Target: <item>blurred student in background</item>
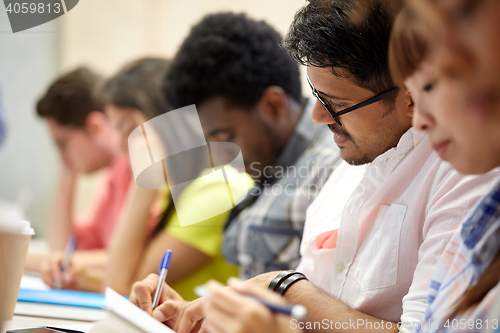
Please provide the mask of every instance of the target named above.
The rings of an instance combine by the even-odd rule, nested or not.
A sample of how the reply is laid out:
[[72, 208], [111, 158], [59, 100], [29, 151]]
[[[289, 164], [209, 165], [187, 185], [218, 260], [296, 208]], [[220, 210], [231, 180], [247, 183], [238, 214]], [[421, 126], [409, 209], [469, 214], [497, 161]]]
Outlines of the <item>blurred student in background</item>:
[[[415, 102], [413, 124], [417, 129], [427, 132], [429, 139], [441, 158], [449, 162], [460, 172], [466, 174], [482, 174], [500, 166], [500, 42], [498, 38], [500, 31], [500, 2], [495, 0], [473, 1], [454, 1], [443, 2], [411, 1], [412, 7], [407, 8], [398, 18], [392, 38], [390, 58], [393, 74], [400, 85], [406, 87], [410, 91]], [[426, 315], [417, 332], [471, 332], [492, 331], [498, 328], [498, 314], [489, 314], [495, 302], [500, 300], [500, 180], [497, 180], [452, 238], [434, 271], [429, 291]]]
[[[47, 232], [51, 254], [46, 256], [31, 254], [27, 261], [26, 269], [41, 272], [49, 285], [62, 278], [56, 265], [60, 260], [63, 251], [71, 236], [75, 236], [77, 240], [77, 251], [73, 257], [73, 265], [80, 267], [104, 266], [106, 261], [106, 250], [125, 201], [132, 179], [132, 175], [127, 155], [118, 153], [118, 135], [104, 113], [104, 103], [95, 93], [95, 89], [103, 81], [100, 76], [88, 68], [81, 67], [58, 78], [48, 89], [38, 102], [36, 108], [37, 114], [46, 121], [51, 135], [60, 152], [61, 160], [60, 179]], [[104, 170], [104, 175], [99, 192], [95, 194], [96, 200], [93, 207], [83, 216], [77, 218], [74, 213], [74, 204], [78, 175], [88, 174], [99, 170]], [[79, 288], [77, 285], [69, 286], [65, 287]], [[81, 258], [82, 250], [86, 255]]]
[[[219, 195], [227, 191], [226, 182], [198, 178], [183, 191], [175, 208], [170, 191], [162, 191], [163, 209], [158, 225], [151, 236], [148, 232], [148, 218], [151, 205], [155, 198], [154, 191], [140, 188], [134, 185], [110, 248], [110, 257], [107, 270], [106, 284], [124, 294], [129, 293], [134, 282], [158, 271], [158, 266], [166, 249], [171, 249], [174, 253], [167, 279], [174, 289], [187, 299], [195, 299], [194, 287], [206, 283], [210, 278], [224, 282], [230, 277], [238, 275], [237, 268], [227, 263], [220, 252], [223, 230], [229, 211], [193, 225], [181, 227], [178, 216], [179, 210], [203, 210], [201, 205], [216, 206], [222, 204]], [[161, 91], [161, 86], [169, 64], [165, 59], [145, 58], [127, 65], [118, 73], [107, 81], [104, 87], [104, 94], [106, 98], [106, 111], [115, 127], [122, 135], [122, 146], [126, 149], [128, 137], [131, 131], [146, 121], [169, 111], [167, 104]], [[243, 180], [244, 188], [234, 187], [232, 194], [235, 200], [245, 194], [252, 181], [245, 173], [239, 173], [234, 169], [225, 167], [228, 178], [235, 177]], [[175, 140], [188, 140], [192, 133], [184, 131], [185, 138], [176, 136]], [[157, 133], [164, 138], [168, 138], [169, 133]]]
[[196, 103], [203, 130], [208, 141], [236, 143], [241, 149], [246, 170], [257, 183], [246, 199], [235, 208], [229, 218], [224, 235], [223, 252], [227, 260], [240, 266], [240, 278], [247, 279], [268, 271], [295, 268], [299, 261], [299, 245], [303, 230], [306, 210], [315, 198], [340, 159], [338, 150], [327, 127], [315, 125], [310, 115], [314, 101], [302, 98], [299, 68], [287, 52], [280, 47], [281, 37], [277, 31], [266, 22], [252, 19], [243, 14], [219, 13], [206, 16], [192, 30], [181, 46], [173, 61], [165, 80], [165, 95], [175, 109]]

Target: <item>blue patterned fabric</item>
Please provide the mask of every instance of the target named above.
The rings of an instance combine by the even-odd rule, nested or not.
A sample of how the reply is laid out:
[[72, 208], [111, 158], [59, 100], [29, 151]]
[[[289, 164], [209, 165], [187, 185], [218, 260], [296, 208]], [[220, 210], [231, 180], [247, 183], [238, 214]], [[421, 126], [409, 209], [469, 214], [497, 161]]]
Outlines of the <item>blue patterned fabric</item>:
[[[472, 308], [462, 316], [449, 321], [447, 319], [456, 303], [469, 287], [475, 284], [480, 276], [493, 261], [500, 248], [500, 181], [497, 181], [488, 194], [484, 196], [463, 224], [462, 230], [456, 233], [446, 248], [434, 271], [428, 297], [428, 307], [421, 327], [416, 328], [416, 332], [481, 332], [491, 329], [497, 329], [500, 323], [498, 319], [490, 318], [489, 313], [493, 305], [500, 295], [500, 284], [493, 288], [478, 306]], [[460, 320], [473, 323], [472, 326], [460, 327]]]

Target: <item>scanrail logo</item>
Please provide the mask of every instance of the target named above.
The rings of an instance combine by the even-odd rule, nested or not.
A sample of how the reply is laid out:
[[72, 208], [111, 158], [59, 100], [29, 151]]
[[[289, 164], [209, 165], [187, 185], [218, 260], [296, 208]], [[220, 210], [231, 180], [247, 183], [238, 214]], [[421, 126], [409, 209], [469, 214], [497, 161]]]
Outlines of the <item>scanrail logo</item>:
[[53, 20], [63, 15], [73, 9], [78, 4], [79, 0], [4, 0], [5, 8], [8, 16], [12, 31], [14, 33], [35, 27]]
[[[128, 138], [129, 152], [133, 174], [136, 184], [140, 187], [148, 189], [167, 189], [171, 193], [181, 227], [200, 222], [228, 211], [245, 199], [252, 181], [244, 174], [245, 168], [243, 157], [240, 149], [236, 144], [228, 142], [206, 142], [195, 105], [190, 105], [158, 116], [146, 122], [132, 131]], [[199, 191], [214, 185], [219, 189], [216, 196], [208, 199], [212, 202], [199, 202], [186, 200], [185, 192]]]

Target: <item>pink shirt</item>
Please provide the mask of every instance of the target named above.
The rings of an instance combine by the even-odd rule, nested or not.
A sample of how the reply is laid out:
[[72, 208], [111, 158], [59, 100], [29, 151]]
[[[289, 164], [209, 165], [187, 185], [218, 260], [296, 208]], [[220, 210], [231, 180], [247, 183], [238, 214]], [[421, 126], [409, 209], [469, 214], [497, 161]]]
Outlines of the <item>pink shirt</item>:
[[83, 217], [76, 220], [74, 228], [75, 235], [77, 239], [77, 248], [80, 250], [86, 250], [105, 249], [107, 248], [125, 201], [131, 182], [133, 178], [129, 159], [127, 155], [121, 155], [116, 157], [106, 171], [101, 187], [97, 195], [97, 199], [92, 210]]
[[351, 307], [381, 319], [396, 322], [403, 322], [400, 332], [409, 332], [424, 316], [432, 272], [446, 245], [469, 211], [481, 196], [487, 192], [498, 173], [491, 173], [481, 176], [464, 176], [455, 171], [449, 163], [440, 160], [423, 134], [412, 128], [402, 136], [398, 146], [377, 157], [370, 165], [354, 167], [343, 162], [332, 174], [316, 199], [308, 209], [301, 249], [302, 258], [297, 270], [303, 272], [314, 284]]

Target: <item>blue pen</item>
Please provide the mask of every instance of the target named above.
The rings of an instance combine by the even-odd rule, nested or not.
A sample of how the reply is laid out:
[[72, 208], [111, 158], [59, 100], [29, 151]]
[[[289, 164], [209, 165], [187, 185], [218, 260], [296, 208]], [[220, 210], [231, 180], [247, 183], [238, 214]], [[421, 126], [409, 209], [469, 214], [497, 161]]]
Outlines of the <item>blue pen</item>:
[[172, 256], [172, 252], [169, 248], [165, 253], [160, 264], [158, 275], [159, 273], [159, 278], [157, 286], [153, 300], [153, 308], [154, 310], [157, 306], [159, 301], [163, 286], [163, 284], [166, 278], [170, 263]]
[[[68, 242], [65, 249], [61, 263], [60, 267], [61, 273], [62, 274], [66, 271], [70, 264], [74, 251], [75, 251], [77, 242], [76, 237], [72, 236]], [[62, 282], [61, 280], [57, 280], [54, 285], [56, 289], [61, 289], [62, 287]]]
[[307, 310], [303, 305], [280, 304], [272, 303], [261, 298], [253, 296], [250, 296], [268, 308], [271, 312], [276, 313], [283, 314], [299, 320], [304, 318], [307, 314]]
[[[259, 297], [251, 295], [241, 294], [254, 299], [268, 308], [271, 312], [276, 313], [283, 314], [299, 320], [305, 318], [307, 314], [307, 310], [303, 305], [281, 304], [273, 303], [265, 300]], [[195, 287], [195, 293], [200, 297], [204, 297], [208, 295], [207, 289], [205, 285]]]

